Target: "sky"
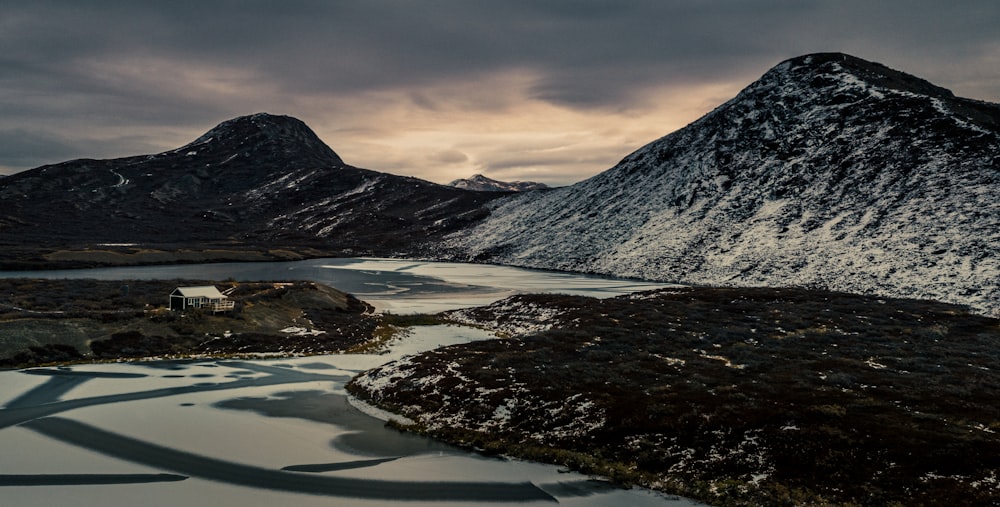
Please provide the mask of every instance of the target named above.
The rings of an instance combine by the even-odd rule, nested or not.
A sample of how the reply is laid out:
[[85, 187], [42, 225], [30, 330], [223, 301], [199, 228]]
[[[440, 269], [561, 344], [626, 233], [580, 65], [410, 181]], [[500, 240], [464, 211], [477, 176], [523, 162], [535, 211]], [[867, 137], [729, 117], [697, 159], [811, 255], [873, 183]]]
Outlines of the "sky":
[[995, 0], [635, 0], [445, 0], [267, 1], [1, 0], [0, 5], [0, 175], [77, 158], [107, 158], [156, 153], [180, 147], [226, 119], [259, 112], [290, 115], [305, 122], [350, 165], [443, 183], [479, 173], [500, 180], [541, 181], [555, 186], [577, 182], [609, 168], [636, 149], [686, 125], [725, 102], [782, 60], [814, 52], [844, 52], [922, 77], [961, 96], [1000, 103], [1000, 3]]

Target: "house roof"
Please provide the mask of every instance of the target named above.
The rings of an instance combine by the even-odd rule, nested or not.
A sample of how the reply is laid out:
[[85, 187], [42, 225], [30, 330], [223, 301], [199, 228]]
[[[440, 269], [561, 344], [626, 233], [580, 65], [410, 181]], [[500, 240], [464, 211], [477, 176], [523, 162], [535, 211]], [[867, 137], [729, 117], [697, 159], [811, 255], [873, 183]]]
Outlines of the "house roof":
[[193, 297], [215, 299], [226, 298], [215, 286], [195, 286], [191, 287], [177, 287], [170, 295], [179, 295], [185, 297]]

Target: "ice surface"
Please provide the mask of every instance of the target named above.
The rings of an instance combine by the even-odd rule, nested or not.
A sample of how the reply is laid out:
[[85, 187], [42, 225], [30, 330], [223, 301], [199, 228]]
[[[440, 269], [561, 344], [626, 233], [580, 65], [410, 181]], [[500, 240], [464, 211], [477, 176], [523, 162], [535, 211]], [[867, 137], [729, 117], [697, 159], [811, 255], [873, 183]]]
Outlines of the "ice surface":
[[[205, 359], [81, 365], [0, 372], [0, 446], [0, 494], [5, 505], [152, 506], [198, 505], [343, 505], [371, 506], [402, 503], [408, 506], [445, 505], [515, 505], [557, 502], [572, 506], [688, 506], [697, 504], [639, 489], [621, 490], [576, 473], [564, 473], [558, 467], [477, 455], [413, 436], [419, 443], [398, 444], [399, 433], [384, 427], [381, 419], [366, 414], [390, 415], [372, 410], [361, 411], [349, 404], [344, 385], [354, 374], [440, 346], [494, 338], [488, 331], [458, 326], [415, 327], [405, 338], [392, 342], [387, 353], [379, 355], [334, 355], [249, 361], [233, 361]], [[352, 269], [389, 269], [418, 272], [423, 277], [474, 268], [429, 266], [424, 263], [367, 259], [352, 264]], [[303, 492], [302, 483], [325, 477], [343, 479], [381, 497], [364, 498], [365, 493]], [[503, 268], [496, 277], [509, 290], [538, 283], [520, 270]], [[430, 501], [395, 493], [396, 484], [426, 488], [453, 499]], [[82, 443], [59, 433], [61, 428], [77, 428], [97, 436]], [[599, 293], [622, 291], [624, 284], [605, 280], [594, 283]], [[522, 500], [476, 497], [496, 487], [506, 495], [525, 495]], [[63, 482], [59, 485], [11, 485], [26, 480]], [[312, 467], [331, 470], [317, 473], [290, 471], [286, 467]], [[241, 478], [245, 474], [264, 476], [266, 480], [258, 485]], [[463, 272], [450, 281], [484, 282]], [[577, 289], [588, 283], [556, 277]], [[133, 446], [143, 450], [137, 456], [121, 454]], [[400, 447], [371, 447], [384, 441]]]
[[[25, 425], [0, 428], [0, 493], [9, 505], [200, 505], [325, 505], [342, 500], [336, 492], [307, 494], [296, 492], [298, 475], [338, 477], [362, 483], [374, 480], [423, 484], [442, 482], [462, 484], [474, 491], [478, 484], [510, 484], [512, 489], [522, 488], [567, 505], [695, 505], [640, 490], [619, 490], [588, 481], [583, 475], [561, 473], [557, 467], [480, 456], [456, 449], [415, 452], [375, 459], [369, 454], [352, 452], [335, 442], [361, 432], [395, 432], [382, 427], [382, 422], [349, 408], [344, 415], [319, 411], [310, 401], [342, 396], [347, 370], [360, 370], [400, 355], [438, 344], [487, 337], [482, 331], [471, 330], [468, 337], [458, 328], [449, 328], [436, 340], [434, 329], [384, 356], [329, 356], [246, 362], [216, 361], [186, 361], [84, 365], [56, 370], [36, 368], [34, 376], [21, 371], [0, 372], [0, 393], [7, 400], [38, 386], [38, 380], [74, 374], [127, 374], [131, 377], [81, 377], [79, 389], [70, 390], [56, 400], [38, 398], [36, 402], [56, 405], [104, 397], [107, 401], [52, 411], [39, 421], [67, 421], [110, 434], [127, 446], [133, 440], [154, 450], [143, 462], [115, 458], [117, 450], [72, 443], [32, 430], [34, 418], [28, 417]], [[270, 471], [288, 479], [290, 491], [229, 482], [225, 468]], [[384, 505], [401, 501], [408, 505], [477, 505], [484, 500], [420, 501], [390, 498], [346, 498], [354, 505]], [[157, 448], [176, 452], [195, 460], [211, 460], [213, 470], [204, 476], [164, 458], [160, 467]], [[133, 484], [87, 484], [112, 475], [150, 478], [179, 473], [187, 479]], [[4, 486], [12, 477], [51, 478], [71, 476], [79, 482], [56, 486]], [[311, 474], [280, 471], [292, 465], [347, 463], [345, 470]], [[263, 415], [270, 405], [300, 398], [304, 401], [279, 417]], [[21, 417], [14, 407], [0, 410], [2, 420]], [[235, 401], [258, 407], [256, 411], [225, 408]], [[136, 395], [149, 396], [143, 399], [115, 399], [115, 395]], [[276, 376], [283, 378], [272, 385], [260, 386]], [[188, 388], [174, 394], [164, 388]], [[566, 493], [570, 490], [583, 491], [583, 496]], [[519, 505], [519, 500], [498, 505]]]

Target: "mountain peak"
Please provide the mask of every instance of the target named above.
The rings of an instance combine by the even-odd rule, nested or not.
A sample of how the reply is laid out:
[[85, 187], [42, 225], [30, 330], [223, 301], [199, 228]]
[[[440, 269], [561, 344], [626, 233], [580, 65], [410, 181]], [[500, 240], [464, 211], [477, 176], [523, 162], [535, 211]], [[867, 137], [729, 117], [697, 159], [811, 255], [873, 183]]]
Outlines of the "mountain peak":
[[317, 165], [330, 165], [339, 166], [344, 164], [343, 160], [328, 146], [302, 121], [294, 117], [282, 115], [274, 115], [262, 112], [230, 119], [219, 124], [192, 142], [174, 151], [187, 153], [218, 152], [227, 152], [260, 155], [292, 155], [310, 160]]
[[807, 85], [813, 88], [822, 88], [838, 81], [860, 81], [873, 87], [942, 98], [954, 98], [954, 94], [949, 90], [912, 75], [891, 68], [885, 65], [842, 53], [831, 52], [809, 54], [785, 60], [766, 73], [760, 81], [766, 82], [777, 81], [786, 83], [792, 81]]
[[508, 182], [504, 182], [489, 178], [481, 174], [476, 174], [469, 178], [455, 180], [449, 183], [449, 186], [475, 191], [510, 192], [518, 192], [550, 188], [543, 183], [518, 181]]

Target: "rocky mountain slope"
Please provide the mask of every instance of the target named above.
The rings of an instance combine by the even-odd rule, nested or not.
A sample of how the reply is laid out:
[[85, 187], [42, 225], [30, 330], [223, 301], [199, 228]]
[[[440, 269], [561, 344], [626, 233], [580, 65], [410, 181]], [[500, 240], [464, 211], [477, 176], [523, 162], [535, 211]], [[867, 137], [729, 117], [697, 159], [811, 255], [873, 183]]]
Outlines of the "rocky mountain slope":
[[465, 225], [487, 214], [484, 204], [495, 196], [348, 166], [299, 119], [262, 113], [226, 121], [184, 147], [158, 154], [107, 160], [76, 160], [17, 173], [0, 180], [0, 243], [15, 247], [26, 245], [86, 246], [103, 243], [174, 244], [188, 247], [201, 244], [267, 246], [310, 245], [333, 251], [361, 254], [409, 253], [414, 246]]
[[501, 181], [486, 177], [480, 174], [477, 174], [469, 178], [459, 179], [449, 182], [449, 186], [468, 190], [481, 191], [506, 192], [520, 192], [532, 190], [545, 189], [549, 187], [543, 183], [518, 181], [508, 182]]
[[810, 286], [852, 292], [927, 298], [965, 304], [989, 313], [1000, 310], [1000, 152], [1000, 105], [955, 97], [951, 92], [915, 77], [844, 54], [816, 54], [784, 61], [729, 101], [697, 121], [634, 152], [611, 169], [579, 184], [542, 193], [521, 194], [497, 203], [488, 219], [469, 230], [453, 235], [447, 242], [454, 258], [701, 284], [745, 286]]

